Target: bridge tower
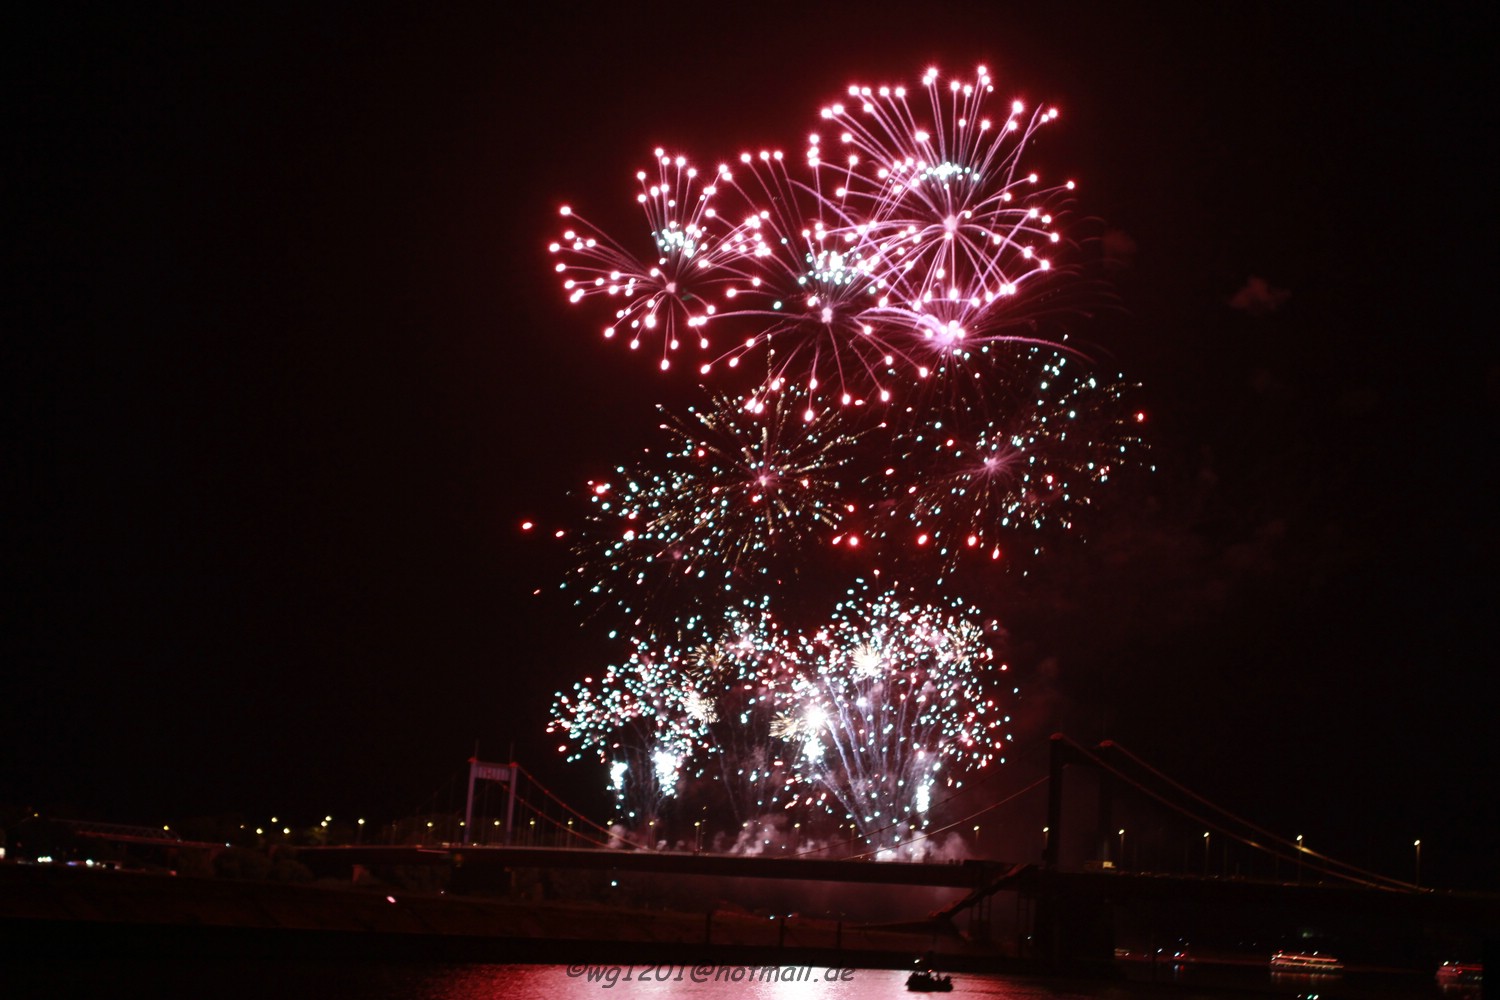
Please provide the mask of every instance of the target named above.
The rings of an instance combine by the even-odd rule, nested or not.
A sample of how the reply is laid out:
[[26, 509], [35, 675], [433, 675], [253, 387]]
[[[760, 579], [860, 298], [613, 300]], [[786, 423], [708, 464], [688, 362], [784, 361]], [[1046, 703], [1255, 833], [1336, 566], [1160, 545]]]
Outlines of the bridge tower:
[[474, 757], [469, 760], [470, 764], [463, 841], [464, 845], [473, 845], [473, 813], [475, 785], [477, 781], [486, 780], [503, 784], [508, 791], [504, 832], [504, 843], [508, 846], [513, 843], [513, 827], [516, 798], [516, 783], [520, 767], [515, 763], [503, 764], [484, 762]]
[[[1114, 959], [1114, 929], [1109, 907], [1095, 894], [1079, 891], [1059, 876], [1059, 862], [1064, 830], [1064, 773], [1070, 764], [1099, 770], [1097, 758], [1062, 733], [1055, 733], [1050, 740], [1047, 822], [1048, 835], [1044, 845], [1042, 881], [1034, 897], [1033, 929], [1038, 950], [1036, 956], [1057, 966], [1096, 966], [1104, 969]], [[1112, 784], [1100, 773], [1098, 819], [1101, 857], [1107, 857], [1112, 823]]]
[[1043, 853], [1043, 867], [1051, 872], [1057, 869], [1063, 837], [1063, 801], [1065, 769], [1070, 765], [1087, 767], [1099, 773], [1097, 820], [1097, 858], [1109, 858], [1113, 839], [1113, 785], [1099, 765], [1098, 758], [1062, 733], [1055, 733], [1050, 739], [1047, 821], [1048, 832]]

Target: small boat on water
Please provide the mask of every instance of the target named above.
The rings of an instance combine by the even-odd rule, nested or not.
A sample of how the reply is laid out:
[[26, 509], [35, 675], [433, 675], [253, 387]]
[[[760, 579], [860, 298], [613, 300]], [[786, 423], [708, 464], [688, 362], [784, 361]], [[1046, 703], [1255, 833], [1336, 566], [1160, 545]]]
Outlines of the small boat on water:
[[1441, 985], [1482, 985], [1482, 973], [1483, 967], [1481, 963], [1446, 962], [1436, 971], [1436, 982]]
[[1271, 957], [1270, 966], [1272, 973], [1299, 975], [1329, 975], [1341, 972], [1343, 968], [1342, 963], [1332, 956], [1316, 952], [1306, 953], [1282, 952], [1278, 951]]
[[950, 976], [941, 975], [929, 970], [918, 970], [911, 973], [907, 978], [906, 987], [908, 991], [921, 992], [951, 992], [954, 987]]

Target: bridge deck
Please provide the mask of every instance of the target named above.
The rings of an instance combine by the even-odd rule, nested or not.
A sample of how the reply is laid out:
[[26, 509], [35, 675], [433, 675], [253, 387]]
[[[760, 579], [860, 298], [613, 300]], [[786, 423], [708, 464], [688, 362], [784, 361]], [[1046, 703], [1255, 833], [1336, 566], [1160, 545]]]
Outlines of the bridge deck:
[[368, 865], [428, 863], [450, 863], [461, 860], [464, 865], [496, 865], [508, 867], [571, 868], [628, 872], [670, 872], [675, 874], [966, 888], [984, 886], [1019, 867], [1007, 862], [971, 861], [960, 863], [905, 863], [670, 852], [530, 847], [476, 846], [417, 847], [368, 845], [362, 846], [301, 848], [297, 855], [305, 860]]

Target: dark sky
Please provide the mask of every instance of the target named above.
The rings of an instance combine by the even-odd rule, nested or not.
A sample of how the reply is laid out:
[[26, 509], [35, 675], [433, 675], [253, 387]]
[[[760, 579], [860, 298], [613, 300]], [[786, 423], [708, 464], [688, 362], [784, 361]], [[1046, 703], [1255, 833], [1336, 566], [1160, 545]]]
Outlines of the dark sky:
[[[559, 582], [558, 552], [517, 532], [522, 516], [561, 519], [568, 491], [638, 449], [653, 406], [684, 387], [596, 337], [594, 320], [564, 306], [545, 251], [564, 201], [632, 221], [633, 174], [657, 144], [715, 159], [756, 144], [796, 145], [848, 81], [914, 81], [929, 64], [959, 74], [986, 63], [1002, 92], [1055, 103], [1064, 111], [1049, 155], [1080, 180], [1079, 210], [1131, 238], [1136, 252], [1113, 277], [1117, 307], [1079, 329], [1143, 386], [1157, 475], [1102, 514], [1091, 546], [1003, 588], [1030, 733], [1117, 739], [1178, 778], [1288, 836], [1300, 832], [1395, 865], [1420, 835], [1432, 879], [1496, 887], [1491, 661], [1496, 357], [1484, 304], [1494, 265], [1492, 177], [1479, 166], [1491, 133], [1478, 24], [1441, 4], [1404, 14], [1294, 12], [1293, 5], [1175, 14], [1119, 4], [1055, 4], [1040, 12], [977, 1], [911, 5], [764, 5], [729, 19], [704, 8], [431, 15], [330, 11], [51, 13], [9, 27], [4, 439], [7, 603], [0, 727], [0, 800], [131, 822], [211, 812], [404, 815], [446, 792], [477, 741], [485, 757], [515, 756], [561, 789], [596, 787], [599, 776], [563, 765], [543, 732], [550, 696], [608, 656], [563, 606], [530, 596]], [[1289, 294], [1265, 311], [1230, 304], [1253, 277]]]

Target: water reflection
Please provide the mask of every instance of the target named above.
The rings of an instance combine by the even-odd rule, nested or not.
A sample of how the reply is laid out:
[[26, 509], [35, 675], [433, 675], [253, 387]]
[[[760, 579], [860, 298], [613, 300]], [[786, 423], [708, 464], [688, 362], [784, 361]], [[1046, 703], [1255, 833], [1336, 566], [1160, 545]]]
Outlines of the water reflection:
[[[698, 966], [709, 974], [694, 977], [693, 967], [603, 966], [573, 977], [566, 966], [470, 965], [414, 970], [406, 983], [393, 982], [391, 995], [422, 1000], [488, 1000], [495, 997], [522, 1000], [604, 1000], [652, 997], [696, 997], [722, 1000], [852, 1000], [873, 997], [918, 996], [905, 990], [905, 970], [833, 970], [790, 967], [791, 976], [768, 982], [759, 967]], [[1249, 1000], [1256, 997], [1283, 1000], [1318, 996], [1319, 1000], [1389, 1000], [1436, 996], [1436, 990], [1377, 983], [1356, 985], [1329, 978], [1315, 984], [1272, 983], [1265, 970], [1229, 970], [1217, 977], [1202, 975], [1200, 981], [1163, 983], [1078, 981], [954, 973], [952, 997], [982, 997], [1022, 1000], [1220, 1000], [1228, 993]], [[604, 970], [618, 970], [612, 987]]]
[[[222, 1000], [291, 1000], [350, 997], [365, 1000], [608, 1000], [618, 998], [697, 997], [718, 1000], [839, 1000], [905, 996], [906, 970], [838, 969], [791, 967], [791, 974], [767, 978], [760, 966], [590, 966], [472, 964], [446, 965], [337, 961], [102, 959], [82, 959], [59, 968], [55, 963], [22, 963], [5, 969], [0, 996], [113, 996], [150, 990], [160, 996], [199, 996]], [[1230, 992], [1242, 1000], [1317, 996], [1322, 1000], [1410, 1000], [1414, 998], [1475, 997], [1479, 993], [1442, 993], [1430, 977], [1341, 977], [1298, 988], [1272, 981], [1265, 968], [1224, 968], [1148, 982], [1062, 980], [954, 973], [953, 997], [988, 997], [1012, 1000], [1220, 1000]]]
[[[740, 1000], [852, 1000], [883, 996], [906, 996], [906, 970], [830, 970], [821, 968], [789, 967], [768, 981], [760, 967], [721, 966], [677, 967], [636, 966], [594, 967], [595, 975], [568, 976], [569, 968], [558, 966], [470, 965], [440, 969], [412, 970], [409, 981], [390, 983], [396, 994], [418, 1000], [477, 1000], [502, 997], [520, 1000], [612, 1000], [616, 998], [671, 997], [735, 998]], [[1049, 983], [955, 973], [953, 996], [992, 997], [1013, 1000], [1094, 1000], [1125, 995], [1119, 986], [1094, 984], [1077, 989]], [[611, 987], [608, 976], [596, 970], [618, 970]], [[1193, 1000], [1179, 991], [1172, 994], [1180, 1000]], [[709, 972], [694, 976], [694, 968]]]
[[847, 1000], [904, 990], [904, 971], [835, 969], [809, 967], [604, 965], [552, 966], [469, 965], [415, 972], [406, 996], [423, 1000], [476, 1000], [500, 996], [517, 1000], [557, 1000], [573, 998], [709, 997], [754, 1000]]

